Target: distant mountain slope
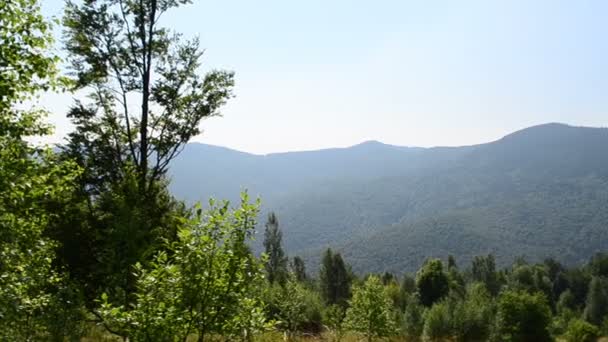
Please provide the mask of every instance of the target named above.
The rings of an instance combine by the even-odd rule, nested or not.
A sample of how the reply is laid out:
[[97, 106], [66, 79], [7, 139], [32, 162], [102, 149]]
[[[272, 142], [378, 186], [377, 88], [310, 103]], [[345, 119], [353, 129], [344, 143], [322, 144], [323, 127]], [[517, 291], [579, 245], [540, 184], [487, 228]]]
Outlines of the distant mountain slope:
[[177, 196], [189, 200], [205, 199], [211, 195], [221, 198], [235, 198], [241, 188], [249, 188], [251, 193], [262, 197], [265, 211], [274, 209], [279, 216], [287, 250], [291, 255], [300, 254], [315, 262], [322, 248], [329, 246], [341, 249], [357, 271], [401, 271], [415, 269], [426, 255], [445, 257], [451, 253], [464, 262], [478, 254], [494, 252], [500, 262], [510, 262], [514, 256], [524, 255], [536, 259], [551, 255], [571, 264], [587, 258], [596, 250], [608, 248], [608, 129], [572, 127], [560, 124], [546, 124], [518, 131], [492, 143], [457, 148], [405, 148], [369, 142], [348, 148], [258, 156], [200, 144], [190, 144], [172, 168], [173, 190]]

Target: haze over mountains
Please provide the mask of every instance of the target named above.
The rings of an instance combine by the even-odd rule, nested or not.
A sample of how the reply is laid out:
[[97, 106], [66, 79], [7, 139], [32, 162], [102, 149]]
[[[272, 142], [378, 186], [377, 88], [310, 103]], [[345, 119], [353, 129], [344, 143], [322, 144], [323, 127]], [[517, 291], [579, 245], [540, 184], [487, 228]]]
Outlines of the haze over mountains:
[[356, 271], [374, 272], [389, 271], [395, 272], [414, 271], [427, 256], [445, 257], [452, 253], [460, 263], [467, 263], [475, 255], [494, 253], [500, 263], [510, 263], [516, 256], [523, 256], [532, 261], [552, 256], [568, 264], [580, 263], [596, 252], [608, 248], [608, 128], [573, 127], [560, 124], [546, 124], [521, 130], [494, 142], [464, 147], [411, 148], [394, 146], [371, 141], [350, 147], [313, 151], [255, 155], [203, 144], [189, 144], [171, 167], [172, 189], [177, 197], [190, 202], [212, 198], [236, 200], [241, 189], [248, 189], [250, 194], [263, 198], [263, 212], [259, 219], [262, 232], [266, 212], [273, 210], [278, 215], [286, 249], [291, 256], [301, 255], [310, 261], [309, 267], [313, 268], [323, 248], [330, 247], [341, 251]]

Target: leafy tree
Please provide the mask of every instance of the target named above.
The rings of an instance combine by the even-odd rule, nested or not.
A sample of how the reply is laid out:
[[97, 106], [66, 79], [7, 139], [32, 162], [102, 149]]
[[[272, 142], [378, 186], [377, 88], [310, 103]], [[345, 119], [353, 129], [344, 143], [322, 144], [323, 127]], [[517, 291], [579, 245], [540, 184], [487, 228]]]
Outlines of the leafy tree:
[[584, 318], [589, 322], [597, 326], [601, 325], [603, 319], [608, 313], [608, 303], [607, 282], [601, 278], [596, 276], [591, 279], [584, 312]]
[[547, 298], [552, 298], [552, 285], [545, 268], [540, 265], [522, 264], [520, 265], [514, 265], [508, 278], [509, 285], [513, 288], [522, 289], [531, 292], [543, 292]]
[[424, 313], [424, 323], [423, 334], [426, 339], [431, 340], [443, 340], [448, 338], [453, 334], [452, 319], [450, 304], [446, 299], [435, 303]]
[[280, 329], [286, 332], [289, 339], [291, 340], [306, 320], [306, 315], [305, 290], [300, 283], [289, 280], [286, 284], [285, 288], [274, 288], [274, 290], [278, 296], [273, 304], [276, 306], [277, 312], [276, 318]]
[[392, 303], [379, 278], [375, 276], [370, 276], [363, 285], [356, 286], [353, 291], [353, 297], [349, 303], [350, 305], [346, 313], [346, 326], [351, 330], [363, 334], [367, 339], [367, 341], [371, 341], [373, 337], [383, 337], [390, 336], [396, 332], [396, 323], [394, 320], [392, 312]]
[[494, 314], [494, 305], [490, 294], [483, 283], [473, 283], [467, 290], [467, 295], [465, 300], [456, 302], [452, 314], [452, 323], [454, 331], [454, 336], [460, 341], [483, 341], [489, 338], [493, 321]]
[[494, 297], [498, 293], [500, 285], [498, 280], [494, 256], [491, 253], [486, 256], [477, 256], [473, 259], [472, 264], [472, 276], [474, 281], [480, 282], [484, 283], [486, 287]]
[[[76, 124], [76, 132], [70, 139], [81, 144], [83, 157], [106, 159], [114, 164], [91, 165], [91, 171], [102, 177], [107, 177], [111, 180], [122, 176], [123, 166], [128, 163], [135, 165], [137, 176], [137, 185], [140, 195], [147, 196], [153, 183], [161, 179], [171, 161], [190, 138], [200, 133], [199, 124], [203, 118], [219, 115], [218, 109], [232, 96], [233, 73], [224, 71], [213, 71], [200, 78], [198, 74], [202, 52], [198, 39], [184, 41], [181, 36], [159, 25], [159, 19], [169, 11], [191, 0], [99, 0], [79, 3], [68, 1], [64, 20], [66, 44], [77, 89], [88, 87], [92, 89], [90, 106], [78, 103], [70, 113]], [[99, 190], [104, 184], [92, 184]], [[133, 110], [134, 105], [139, 106], [139, 110]]]
[[453, 266], [448, 269], [447, 275], [449, 283], [449, 289], [452, 293], [456, 294], [461, 297], [465, 296], [466, 289], [464, 277], [462, 275], [454, 263]]
[[415, 340], [421, 335], [423, 330], [424, 324], [424, 308], [421, 304], [417, 296], [409, 296], [406, 302], [403, 316], [402, 329], [405, 335], [410, 338]]
[[265, 265], [268, 280], [272, 285], [275, 281], [280, 284], [284, 284], [287, 277], [287, 272], [288, 259], [285, 254], [282, 245], [282, 233], [280, 229], [278, 220], [274, 212], [271, 212], [268, 217], [265, 227], [264, 241], [263, 244], [265, 249], [265, 253], [268, 258]]
[[565, 273], [565, 277], [567, 281], [568, 287], [574, 297], [575, 303], [584, 304], [587, 297], [588, 287], [591, 281], [591, 276], [580, 268], [574, 268], [568, 269]]
[[557, 303], [556, 308], [558, 313], [561, 313], [567, 310], [574, 310], [576, 307], [575, 299], [571, 291], [569, 290], [565, 290], [567, 291], [562, 292]]
[[58, 59], [49, 51], [53, 42], [50, 23], [42, 16], [38, 2], [33, 0], [0, 1], [0, 339], [9, 341], [56, 340], [77, 336], [82, 318], [79, 309], [78, 293], [73, 293], [69, 283], [54, 267], [56, 242], [47, 237], [48, 224], [63, 212], [59, 210], [54, 212], [49, 209], [55, 206], [60, 208], [71, 195], [70, 189], [79, 171], [73, 163], [58, 163], [50, 149], [33, 146], [24, 138], [49, 134], [51, 128], [42, 122], [45, 111], [33, 108], [27, 109], [24, 103], [35, 98], [41, 91], [57, 89], [60, 84], [56, 64]]
[[496, 339], [502, 341], [550, 341], [551, 339], [548, 329], [549, 324], [551, 320], [551, 312], [545, 296], [541, 293], [537, 293], [531, 294], [522, 290], [508, 290], [501, 293], [498, 298], [497, 308]]
[[327, 249], [323, 256], [319, 277], [321, 294], [325, 302], [329, 305], [333, 304], [346, 305], [348, 300], [350, 297], [350, 289], [352, 278], [344, 263], [343, 259], [339, 253], [333, 253], [331, 249]]
[[130, 306], [114, 305], [104, 295], [99, 313], [109, 330], [134, 340], [154, 341], [171, 336], [178, 336], [183, 339], [192, 334], [196, 334], [201, 342], [216, 334], [230, 337], [249, 336], [265, 325], [257, 289], [262, 279], [262, 267], [250, 253], [247, 242], [255, 227], [255, 220], [258, 210], [258, 204], [250, 204], [245, 193], [238, 208], [230, 210], [228, 202], [217, 204], [211, 200], [209, 209], [206, 213], [199, 209], [194, 217], [186, 221], [179, 233], [179, 239], [169, 246], [170, 253], [160, 252], [150, 267], [137, 266], [137, 288], [134, 304]]
[[428, 259], [422, 267], [417, 273], [416, 278], [416, 285], [422, 304], [426, 306], [430, 306], [448, 293], [449, 289], [449, 281], [448, 277], [443, 270], [443, 265], [440, 259]]
[[178, 226], [176, 219], [184, 214], [184, 207], [169, 194], [165, 177], [169, 165], [192, 137], [200, 133], [200, 123], [205, 118], [218, 115], [220, 107], [232, 96], [233, 73], [224, 71], [213, 71], [203, 76], [198, 76], [202, 52], [197, 39], [186, 41], [159, 24], [159, 19], [172, 9], [190, 2], [186, 0], [102, 0], [98, 1], [67, 2], [64, 19], [66, 47], [75, 90], [90, 89], [89, 99], [76, 102], [68, 114], [75, 127], [62, 154], [65, 159], [76, 161], [83, 169], [78, 184], [78, 198], [67, 208], [71, 213], [54, 228], [54, 236], [61, 242], [60, 257], [72, 276], [81, 283], [92, 307], [100, 292], [107, 292], [111, 301], [127, 304], [134, 300], [135, 282], [132, 267], [138, 262], [147, 262], [162, 245], [162, 239], [175, 240]]
[[408, 300], [416, 291], [416, 286], [415, 279], [408, 274], [405, 274], [401, 282], [400, 287], [400, 298], [399, 307], [402, 312], [405, 308]]
[[292, 259], [291, 264], [291, 271], [294, 275], [295, 279], [300, 282], [304, 282], [308, 280], [308, 276], [306, 273], [306, 268], [303, 259], [298, 256], [297, 256]]

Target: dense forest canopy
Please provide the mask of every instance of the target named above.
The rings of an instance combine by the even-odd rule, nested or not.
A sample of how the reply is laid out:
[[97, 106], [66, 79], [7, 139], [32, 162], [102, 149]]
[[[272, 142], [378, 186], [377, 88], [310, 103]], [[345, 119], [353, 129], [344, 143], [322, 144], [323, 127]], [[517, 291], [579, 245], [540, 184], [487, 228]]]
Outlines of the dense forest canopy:
[[[314, 153], [270, 157], [260, 167], [254, 156], [214, 150], [203, 162], [233, 170], [243, 167], [251, 173], [253, 192], [275, 186], [265, 208], [246, 191], [225, 195], [233, 201], [211, 199], [199, 205], [184, 201], [179, 169], [190, 162], [187, 142], [200, 132], [201, 119], [215, 116], [232, 95], [233, 73], [224, 70], [200, 74], [201, 52], [198, 41], [183, 41], [179, 34], [158, 25], [160, 16], [191, 2], [187, 0], [102, 0], [68, 1], [62, 23], [69, 69], [62, 75], [53, 47], [52, 23], [42, 16], [38, 0], [0, 1], [0, 339], [10, 341], [122, 340], [127, 341], [264, 341], [310, 339], [420, 340], [497, 341], [592, 341], [608, 333], [608, 255], [600, 251], [606, 247], [604, 209], [608, 160], [602, 153], [607, 131], [551, 125], [514, 134], [492, 144], [456, 149], [407, 149], [371, 142], [343, 151], [324, 151], [320, 163]], [[45, 111], [32, 105], [32, 99], [59, 90], [73, 92], [74, 105], [66, 115], [74, 122], [74, 130], [59, 149], [33, 144], [30, 138], [47, 135], [51, 129], [45, 122]], [[227, 173], [222, 181], [246, 187], [240, 175]], [[282, 172], [308, 164], [309, 170], [291, 176]], [[293, 252], [317, 253], [317, 263]], [[255, 243], [256, 230], [263, 226], [265, 234]], [[257, 178], [262, 171], [271, 171], [271, 179]], [[326, 185], [321, 194], [310, 187]], [[334, 249], [323, 247], [336, 238]], [[532, 261], [516, 254], [531, 254]], [[430, 219], [429, 212], [442, 213]]]

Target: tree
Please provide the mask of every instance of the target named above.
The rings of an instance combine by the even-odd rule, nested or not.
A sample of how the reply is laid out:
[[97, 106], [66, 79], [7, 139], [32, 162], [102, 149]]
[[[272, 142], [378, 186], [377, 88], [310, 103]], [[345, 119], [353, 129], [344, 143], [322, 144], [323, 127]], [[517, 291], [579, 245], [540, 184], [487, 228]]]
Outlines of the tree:
[[265, 249], [265, 253], [268, 258], [265, 265], [268, 280], [272, 285], [275, 281], [280, 284], [284, 284], [286, 280], [288, 272], [287, 269], [288, 259], [285, 255], [282, 245], [282, 233], [280, 229], [278, 220], [274, 212], [271, 212], [268, 217], [265, 227], [264, 241], [263, 244]]
[[325, 303], [329, 305], [333, 304], [346, 305], [348, 300], [350, 297], [350, 289], [352, 278], [344, 263], [343, 259], [339, 253], [333, 253], [331, 249], [327, 249], [323, 256], [319, 277], [321, 293]]
[[448, 294], [449, 288], [449, 281], [448, 277], [443, 270], [443, 265], [440, 259], [428, 259], [416, 275], [416, 285], [422, 304], [426, 306], [430, 306], [443, 297]]
[[404, 314], [403, 316], [402, 329], [405, 335], [412, 340], [416, 340], [422, 333], [424, 325], [424, 308], [421, 304], [417, 296], [409, 296], [406, 301]]
[[50, 207], [56, 206], [60, 208], [71, 195], [70, 188], [79, 171], [73, 163], [59, 163], [49, 148], [31, 145], [25, 137], [47, 135], [52, 128], [41, 121], [46, 111], [37, 108], [24, 109], [24, 102], [34, 99], [41, 91], [55, 89], [60, 85], [56, 64], [58, 60], [50, 51], [53, 42], [50, 23], [43, 18], [37, 0], [0, 1], [0, 318], [0, 339], [25, 341], [38, 340], [60, 340], [78, 333], [80, 319], [77, 295], [71, 296], [69, 284], [54, 267], [56, 242], [47, 237], [48, 224], [62, 211], [51, 212]]
[[589, 262], [588, 267], [591, 272], [594, 276], [608, 277], [608, 253], [596, 253]]
[[303, 259], [298, 256], [297, 256], [292, 259], [291, 266], [291, 270], [294, 275], [296, 280], [300, 282], [305, 282], [308, 278], [306, 271], [305, 263], [304, 263]]
[[392, 303], [379, 278], [375, 276], [370, 276], [362, 286], [356, 286], [353, 290], [353, 296], [349, 303], [350, 305], [346, 313], [346, 325], [348, 329], [363, 334], [367, 339], [367, 341], [372, 341], [372, 337], [384, 337], [393, 335], [396, 331], [396, 325], [392, 313]]
[[69, 207], [70, 215], [56, 225], [54, 236], [61, 241], [60, 257], [74, 279], [81, 283], [92, 308], [100, 292], [107, 292], [111, 300], [127, 303], [134, 299], [135, 283], [132, 267], [138, 262], [148, 262], [157, 250], [163, 247], [162, 239], [176, 239], [178, 223], [174, 221], [185, 213], [184, 207], [169, 194], [165, 175], [171, 162], [192, 137], [200, 133], [200, 123], [205, 118], [218, 115], [220, 107], [232, 96], [233, 73], [224, 71], [213, 71], [203, 76], [198, 76], [202, 52], [197, 39], [185, 41], [180, 36], [159, 25], [159, 18], [172, 9], [191, 2], [187, 0], [100, 0], [78, 2], [68, 1], [64, 18], [66, 49], [68, 53], [74, 90], [89, 89], [90, 93], [87, 101], [77, 101], [68, 113], [75, 127], [62, 154], [65, 159], [76, 161], [83, 170], [78, 183], [78, 197]]
[[[136, 169], [138, 193], [143, 196], [149, 196], [150, 187], [166, 173], [170, 161], [177, 156], [190, 138], [200, 133], [199, 124], [203, 118], [219, 115], [219, 109], [232, 95], [233, 73], [224, 71], [213, 71], [200, 78], [198, 74], [202, 52], [197, 38], [184, 42], [180, 36], [159, 25], [159, 19], [170, 10], [192, 1], [186, 0], [99, 0], [80, 3], [68, 1], [64, 20], [66, 44], [76, 89], [91, 87], [92, 105], [77, 103], [70, 113], [76, 125], [76, 133], [71, 136], [72, 142], [79, 143], [84, 158], [94, 161], [98, 158], [106, 159], [112, 163], [101, 165], [90, 165], [93, 173], [100, 177], [113, 181], [121, 177], [125, 164], [132, 164]], [[103, 184], [91, 184], [93, 190], [103, 190]], [[140, 107], [136, 112], [132, 108], [136, 105]]]
[[250, 204], [247, 195], [243, 194], [240, 207], [230, 210], [228, 201], [218, 204], [211, 200], [209, 210], [205, 212], [199, 209], [193, 218], [187, 220], [179, 233], [179, 238], [168, 247], [170, 253], [160, 252], [149, 267], [138, 265], [136, 269], [137, 288], [134, 303], [129, 306], [112, 304], [104, 295], [99, 313], [107, 329], [132, 340], [154, 341], [166, 339], [171, 340], [177, 337], [184, 341], [190, 334], [196, 334], [201, 342], [215, 334], [229, 337], [248, 336], [264, 326], [263, 306], [260, 301], [258, 288], [262, 279], [262, 267], [250, 252], [247, 243], [254, 230], [259, 204]]
[[433, 341], [437, 341], [447, 339], [453, 334], [452, 319], [450, 304], [446, 299], [435, 303], [424, 313], [424, 323], [423, 334], [426, 339]]
[[551, 311], [546, 298], [542, 293], [537, 293], [531, 294], [522, 290], [508, 290], [501, 293], [498, 298], [497, 308], [496, 339], [502, 341], [552, 341], [548, 329], [551, 319]]
[[603, 319], [608, 313], [608, 303], [607, 282], [600, 277], [594, 276], [590, 283], [586, 301], [586, 305], [584, 311], [584, 318], [589, 322], [597, 326], [601, 325]]
[[483, 341], [487, 340], [490, 334], [492, 321], [495, 315], [494, 311], [494, 307], [490, 293], [482, 283], [474, 283], [469, 286], [465, 300], [456, 302], [452, 312], [452, 325], [454, 330], [454, 334], [458, 341]]
[[477, 256], [473, 259], [472, 264], [472, 272], [473, 280], [475, 281], [484, 283], [486, 287], [490, 292], [494, 296], [498, 294], [499, 289], [500, 285], [497, 277], [495, 261], [494, 257], [491, 253], [486, 256]]

